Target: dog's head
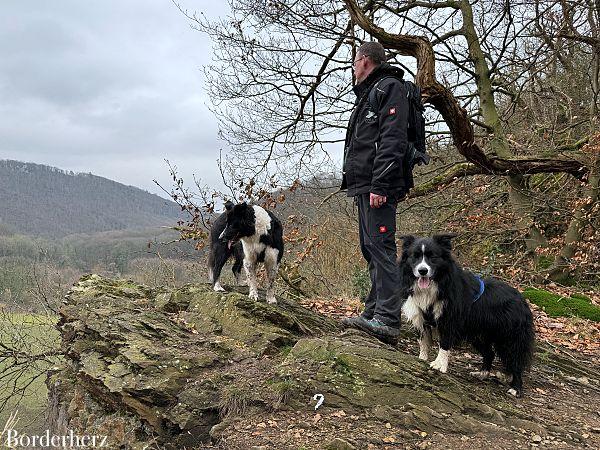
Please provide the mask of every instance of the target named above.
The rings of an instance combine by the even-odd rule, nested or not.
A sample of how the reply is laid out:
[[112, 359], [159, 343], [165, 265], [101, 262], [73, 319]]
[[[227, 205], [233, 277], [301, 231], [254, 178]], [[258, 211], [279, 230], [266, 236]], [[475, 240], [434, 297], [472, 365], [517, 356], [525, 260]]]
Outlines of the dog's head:
[[235, 205], [229, 201], [225, 203], [226, 213], [226, 226], [222, 233], [219, 235], [219, 239], [222, 240], [227, 241], [229, 249], [236, 242], [243, 237], [250, 236], [255, 233], [255, 218], [254, 209], [252, 206], [245, 203], [240, 203]]
[[424, 289], [430, 288], [431, 280], [439, 279], [440, 276], [447, 271], [448, 266], [453, 263], [451, 254], [452, 248], [451, 240], [457, 235], [451, 234], [441, 234], [428, 238], [421, 238], [410, 235], [401, 237], [403, 240], [403, 248], [400, 262], [401, 268], [405, 274], [411, 274], [418, 282], [419, 288]]

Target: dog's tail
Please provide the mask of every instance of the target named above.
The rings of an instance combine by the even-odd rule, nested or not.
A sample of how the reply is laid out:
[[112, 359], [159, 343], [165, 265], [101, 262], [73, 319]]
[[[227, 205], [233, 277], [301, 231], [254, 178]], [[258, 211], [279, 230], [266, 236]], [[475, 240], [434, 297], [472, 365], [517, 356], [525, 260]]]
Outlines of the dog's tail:
[[524, 314], [523, 320], [515, 330], [513, 330], [514, 333], [508, 345], [508, 354], [512, 364], [512, 368], [519, 372], [525, 371], [531, 367], [531, 365], [535, 348], [535, 334], [532, 314], [528, 307], [527, 310]]

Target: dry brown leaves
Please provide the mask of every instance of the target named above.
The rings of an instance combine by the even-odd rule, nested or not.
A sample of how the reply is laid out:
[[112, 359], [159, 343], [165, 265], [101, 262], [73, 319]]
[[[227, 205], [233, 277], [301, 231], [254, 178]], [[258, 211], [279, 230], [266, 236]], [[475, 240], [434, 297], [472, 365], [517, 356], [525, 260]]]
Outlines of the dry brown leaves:
[[362, 303], [359, 299], [337, 298], [313, 298], [309, 299], [303, 299], [298, 302], [307, 308], [325, 315], [338, 319], [346, 317], [350, 317], [359, 314], [362, 310]]
[[576, 318], [559, 318], [549, 317], [545, 312], [535, 305], [531, 305], [534, 316], [536, 335], [537, 338], [548, 342], [552, 344], [561, 346], [574, 351], [594, 357], [596, 362], [600, 362], [600, 324], [588, 320]]

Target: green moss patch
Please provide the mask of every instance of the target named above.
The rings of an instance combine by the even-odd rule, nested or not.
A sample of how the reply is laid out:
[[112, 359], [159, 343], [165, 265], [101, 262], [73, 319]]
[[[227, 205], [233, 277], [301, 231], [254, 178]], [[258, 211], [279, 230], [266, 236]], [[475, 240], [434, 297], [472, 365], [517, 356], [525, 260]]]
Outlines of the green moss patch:
[[531, 302], [539, 306], [551, 317], [571, 317], [575, 316], [591, 320], [596, 322], [600, 322], [600, 308], [591, 303], [591, 300], [586, 295], [575, 294], [571, 297], [565, 297], [542, 290], [532, 288], [528, 288], [522, 294]]

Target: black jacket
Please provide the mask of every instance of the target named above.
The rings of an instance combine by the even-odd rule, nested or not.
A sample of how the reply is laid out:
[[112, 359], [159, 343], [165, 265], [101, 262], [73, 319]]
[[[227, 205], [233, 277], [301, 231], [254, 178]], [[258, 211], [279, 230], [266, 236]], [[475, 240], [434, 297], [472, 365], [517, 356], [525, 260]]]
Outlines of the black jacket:
[[[347, 189], [347, 196], [354, 196], [369, 192], [398, 199], [404, 195], [406, 182], [403, 164], [407, 146], [407, 124], [409, 107], [403, 82], [398, 79], [403, 77], [403, 70], [385, 63], [374, 69], [365, 80], [354, 87], [354, 91], [357, 97], [354, 110], [351, 115], [346, 135], [343, 168], [342, 189]], [[374, 84], [385, 77], [389, 77], [379, 83], [376, 93], [377, 105], [373, 105], [373, 111], [368, 100], [369, 93]]]

